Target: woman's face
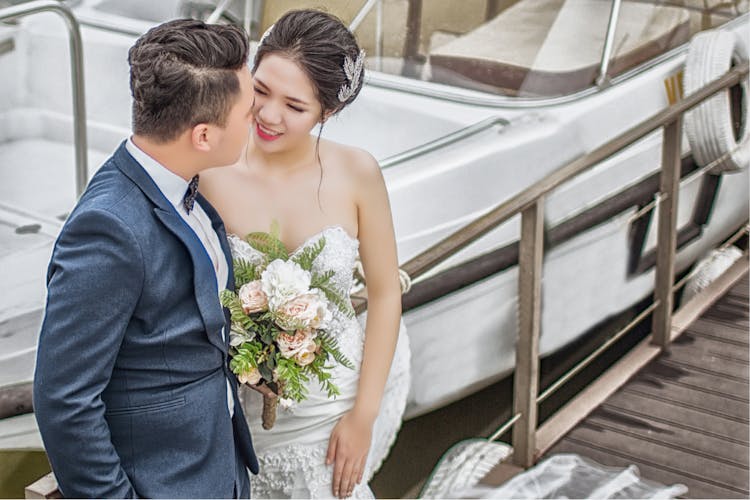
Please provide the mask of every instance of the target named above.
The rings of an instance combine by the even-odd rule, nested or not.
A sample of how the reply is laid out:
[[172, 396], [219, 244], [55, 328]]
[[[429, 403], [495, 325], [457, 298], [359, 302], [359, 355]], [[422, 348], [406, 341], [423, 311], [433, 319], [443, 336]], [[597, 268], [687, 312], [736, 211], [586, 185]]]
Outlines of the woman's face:
[[255, 145], [267, 152], [276, 152], [291, 149], [306, 142], [313, 127], [320, 121], [322, 108], [315, 94], [313, 84], [297, 63], [277, 54], [269, 54], [262, 59], [254, 74], [255, 103], [253, 109], [255, 121], [252, 137]]

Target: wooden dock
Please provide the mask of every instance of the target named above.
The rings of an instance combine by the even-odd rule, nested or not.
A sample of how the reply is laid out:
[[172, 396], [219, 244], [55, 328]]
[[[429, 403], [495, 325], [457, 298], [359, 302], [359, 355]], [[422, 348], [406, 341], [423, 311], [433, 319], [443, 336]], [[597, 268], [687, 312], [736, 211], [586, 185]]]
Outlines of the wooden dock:
[[545, 455], [560, 453], [576, 453], [605, 465], [623, 467], [633, 464], [638, 467], [642, 478], [666, 484], [682, 483], [688, 487], [687, 498], [750, 498], [748, 459], [749, 455], [749, 373], [748, 276], [747, 271], [726, 294], [709, 308], [673, 341], [668, 352], [661, 352], [547, 451]]

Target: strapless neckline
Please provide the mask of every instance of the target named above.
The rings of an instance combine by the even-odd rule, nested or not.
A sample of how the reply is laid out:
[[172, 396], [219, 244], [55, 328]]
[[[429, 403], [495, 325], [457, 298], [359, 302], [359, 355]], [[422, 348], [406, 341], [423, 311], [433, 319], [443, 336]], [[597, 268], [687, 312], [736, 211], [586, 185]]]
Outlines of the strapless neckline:
[[[287, 252], [290, 257], [297, 254], [313, 242], [329, 231], [333, 231], [337, 230], [344, 234], [347, 238], [349, 240], [354, 243], [359, 243], [357, 239], [350, 235], [346, 229], [341, 224], [332, 224], [324, 227], [317, 232], [309, 236], [299, 245], [292, 251], [287, 250]], [[235, 233], [229, 233], [229, 236], [233, 236], [244, 241], [244, 237], [241, 237]]]

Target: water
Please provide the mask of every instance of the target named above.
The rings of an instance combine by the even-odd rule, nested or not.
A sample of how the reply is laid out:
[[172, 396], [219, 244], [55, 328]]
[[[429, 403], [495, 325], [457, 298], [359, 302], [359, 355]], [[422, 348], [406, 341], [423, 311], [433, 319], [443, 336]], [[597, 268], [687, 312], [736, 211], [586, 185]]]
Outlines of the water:
[[35, 481], [39, 478], [49, 473], [51, 469], [44, 450], [21, 450], [0, 450], [0, 498], [24, 498], [24, 488]]

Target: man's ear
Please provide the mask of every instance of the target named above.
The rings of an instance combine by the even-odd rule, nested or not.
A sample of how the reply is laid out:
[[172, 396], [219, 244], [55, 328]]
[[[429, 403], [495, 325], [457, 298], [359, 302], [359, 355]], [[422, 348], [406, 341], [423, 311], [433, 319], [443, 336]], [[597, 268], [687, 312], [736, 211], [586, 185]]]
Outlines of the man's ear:
[[202, 123], [193, 127], [190, 132], [190, 136], [193, 147], [202, 152], [208, 152], [211, 150], [210, 135], [213, 132], [208, 124]]

